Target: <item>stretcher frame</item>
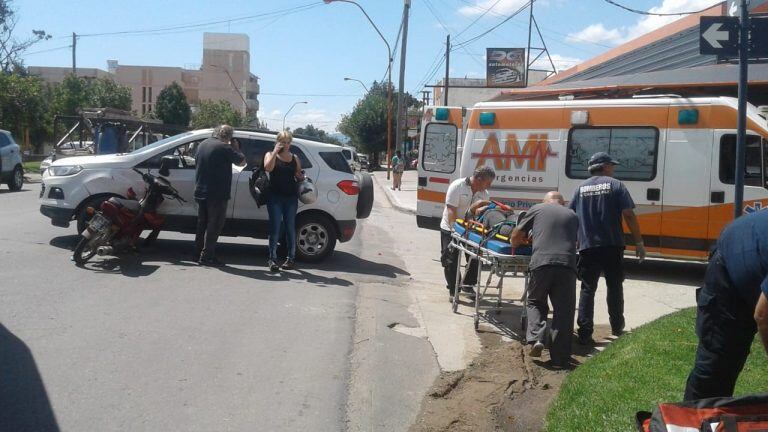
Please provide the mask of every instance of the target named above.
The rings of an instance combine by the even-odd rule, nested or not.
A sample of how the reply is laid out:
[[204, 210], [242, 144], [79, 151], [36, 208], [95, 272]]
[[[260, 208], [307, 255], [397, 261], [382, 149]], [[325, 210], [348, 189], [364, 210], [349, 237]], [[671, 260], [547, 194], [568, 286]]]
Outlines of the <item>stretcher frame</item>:
[[[452, 311], [457, 314], [458, 306], [458, 301], [463, 288], [472, 287], [475, 291], [474, 329], [478, 330], [482, 311], [492, 311], [498, 314], [503, 310], [502, 298], [503, 294], [503, 280], [510, 272], [514, 277], [521, 273], [524, 278], [524, 286], [523, 293], [520, 299], [512, 299], [512, 302], [517, 301], [522, 303], [521, 327], [524, 334], [527, 327], [527, 311], [526, 307], [529, 285], [529, 273], [530, 255], [516, 255], [500, 254], [466, 238], [454, 232], [449, 247], [458, 251], [457, 266], [454, 295], [452, 301]], [[477, 278], [474, 286], [462, 284], [462, 276], [469, 268], [470, 262], [474, 259], [478, 260]], [[487, 296], [496, 298], [496, 306], [481, 307], [481, 301]], [[482, 285], [483, 267], [490, 267], [486, 282]], [[496, 286], [492, 288], [491, 284], [494, 274], [499, 278]], [[465, 254], [470, 258], [462, 266], [462, 260]], [[488, 293], [488, 289], [497, 289], [497, 295]]]

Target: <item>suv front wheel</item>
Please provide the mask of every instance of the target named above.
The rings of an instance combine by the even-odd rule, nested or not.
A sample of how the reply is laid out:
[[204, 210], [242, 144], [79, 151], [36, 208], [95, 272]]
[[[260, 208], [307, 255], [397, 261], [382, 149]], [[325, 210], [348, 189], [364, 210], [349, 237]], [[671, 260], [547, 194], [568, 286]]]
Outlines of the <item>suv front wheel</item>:
[[335, 226], [331, 220], [323, 215], [319, 214], [310, 214], [308, 215], [300, 215], [297, 220], [296, 237], [297, 245], [296, 249], [297, 259], [306, 262], [318, 262], [328, 257], [334, 251], [337, 239], [337, 235]]

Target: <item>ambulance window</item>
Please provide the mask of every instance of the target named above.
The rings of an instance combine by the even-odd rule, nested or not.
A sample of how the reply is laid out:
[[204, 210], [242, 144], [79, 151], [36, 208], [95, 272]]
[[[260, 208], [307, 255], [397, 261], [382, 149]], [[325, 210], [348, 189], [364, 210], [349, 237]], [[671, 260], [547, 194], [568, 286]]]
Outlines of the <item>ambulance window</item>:
[[566, 172], [569, 178], [580, 179], [589, 178], [588, 161], [592, 154], [599, 152], [606, 152], [619, 161], [621, 165], [616, 166], [614, 175], [617, 179], [629, 181], [652, 181], [656, 175], [658, 140], [659, 134], [657, 129], [652, 127], [594, 127], [592, 128], [574, 128], [570, 130], [568, 144], [568, 156], [566, 160]]
[[454, 173], [456, 166], [456, 154], [458, 131], [456, 126], [452, 124], [438, 123], [428, 123], [425, 129], [424, 145], [422, 161], [422, 166], [424, 170], [433, 172], [446, 173]]
[[[764, 163], [761, 163], [761, 145], [762, 141], [759, 136], [747, 135], [746, 140], [746, 157], [745, 176], [744, 185], [751, 186], [764, 187], [763, 172], [763, 167]], [[719, 175], [721, 182], [727, 184], [735, 184], [736, 134], [726, 134], [721, 137], [720, 144]]]

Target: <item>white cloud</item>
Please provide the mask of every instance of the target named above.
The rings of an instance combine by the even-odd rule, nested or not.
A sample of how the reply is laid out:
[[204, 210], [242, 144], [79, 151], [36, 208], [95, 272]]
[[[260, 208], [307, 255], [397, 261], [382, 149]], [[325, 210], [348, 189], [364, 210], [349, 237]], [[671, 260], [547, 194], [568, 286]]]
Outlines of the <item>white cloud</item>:
[[[567, 38], [570, 42], [584, 42], [607, 43], [614, 45], [621, 44], [641, 36], [684, 17], [677, 14], [677, 16], [641, 16], [634, 25], [611, 28], [607, 28], [601, 23], [593, 24], [578, 32], [569, 34]], [[647, 12], [661, 14], [697, 11], [710, 7], [721, 2], [723, 0], [662, 0], [660, 5], [650, 8]]]
[[576, 33], [569, 34], [566, 39], [570, 42], [586, 42], [603, 43], [607, 42], [612, 43], [618, 43], [619, 40], [623, 38], [622, 32], [617, 29], [608, 29], [601, 23], [593, 24]]
[[310, 124], [320, 129], [330, 132], [334, 132], [341, 117], [340, 113], [331, 113], [323, 109], [309, 109], [291, 111], [286, 120], [286, 127], [293, 129], [306, 126]]
[[[583, 62], [582, 59], [560, 55], [561, 54], [551, 54], [552, 61], [554, 64], [557, 71], [559, 72], [577, 65]], [[549, 59], [543, 56], [532, 64], [532, 68], [546, 70], [550, 70], [552, 66], [549, 61]]]
[[470, 17], [482, 14], [491, 7], [494, 8], [490, 11], [494, 14], [508, 15], [516, 11], [529, 1], [527, 0], [499, 0], [498, 4], [494, 5], [498, 0], [475, 0], [475, 6], [465, 6], [459, 9], [459, 14]]

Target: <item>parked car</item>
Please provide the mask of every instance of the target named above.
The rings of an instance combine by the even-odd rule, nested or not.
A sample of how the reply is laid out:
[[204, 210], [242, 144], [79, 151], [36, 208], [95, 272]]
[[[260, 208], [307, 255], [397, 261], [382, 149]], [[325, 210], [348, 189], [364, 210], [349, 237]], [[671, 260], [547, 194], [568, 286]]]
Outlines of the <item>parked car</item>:
[[358, 155], [355, 149], [347, 147], [342, 148], [342, 153], [347, 162], [354, 172], [358, 172], [361, 168]]
[[369, 167], [369, 163], [368, 156], [366, 155], [359, 155], [359, 160], [360, 168], [361, 170], [370, 171]]
[[10, 132], [5, 130], [0, 130], [0, 183], [6, 183], [11, 191], [17, 191], [21, 189], [23, 185], [23, 178], [24, 176], [20, 148], [13, 138]]
[[[130, 187], [138, 193], [144, 190], [144, 181], [134, 168], [157, 175], [163, 156], [173, 156], [179, 161], [168, 177], [187, 204], [167, 200], [158, 210], [166, 219], [164, 230], [194, 234], [196, 228], [197, 210], [193, 196], [195, 184], [195, 155], [198, 143], [212, 136], [213, 130], [206, 129], [179, 134], [125, 154], [101, 155], [67, 158], [53, 162], [43, 176], [40, 194], [40, 212], [51, 219], [53, 225], [67, 227], [75, 220], [79, 232], [86, 228], [88, 207], [99, 208], [101, 202], [113, 196], [122, 197]], [[356, 229], [356, 219], [368, 218], [373, 204], [373, 185], [369, 175], [353, 173], [339, 146], [295, 138], [291, 150], [299, 158], [307, 176], [313, 180], [318, 191], [318, 200], [311, 205], [299, 204], [297, 219], [297, 258], [307, 261], [319, 261], [330, 255], [338, 242], [350, 241]], [[236, 131], [234, 135], [246, 156], [247, 164], [244, 168], [233, 167], [232, 196], [223, 235], [268, 238], [268, 216], [266, 206], [257, 207], [248, 187], [253, 168], [262, 162], [264, 154], [274, 148], [275, 133], [244, 131]]]

